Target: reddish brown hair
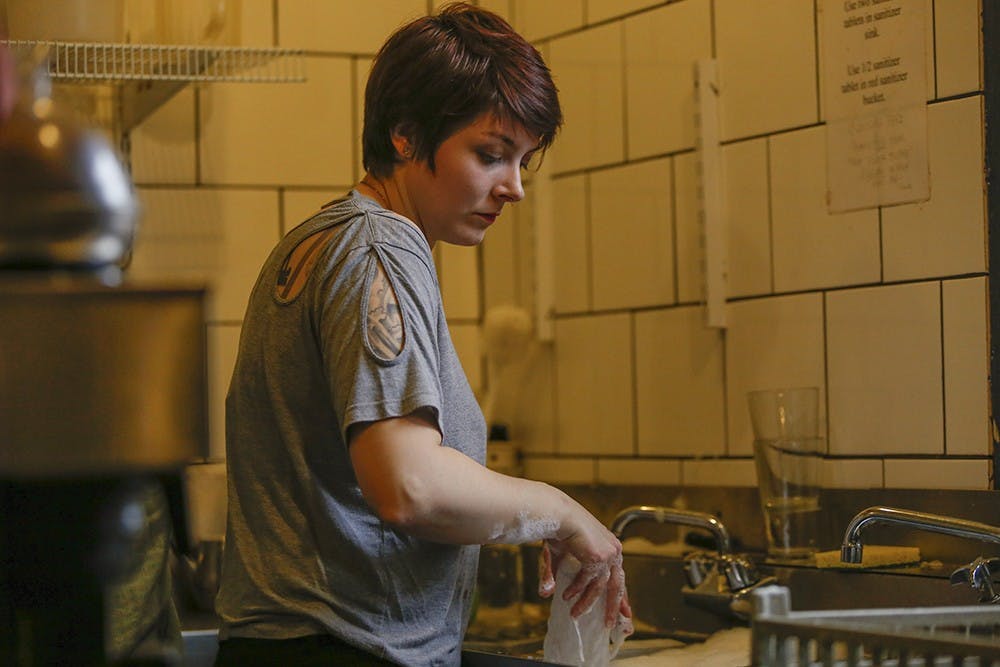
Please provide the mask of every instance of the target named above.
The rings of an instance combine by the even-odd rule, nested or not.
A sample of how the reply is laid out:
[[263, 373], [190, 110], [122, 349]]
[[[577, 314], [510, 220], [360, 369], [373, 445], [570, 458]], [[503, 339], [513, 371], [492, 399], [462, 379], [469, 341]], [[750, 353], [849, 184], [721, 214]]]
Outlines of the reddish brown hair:
[[463, 2], [448, 5], [437, 15], [423, 17], [406, 24], [389, 37], [377, 54], [366, 86], [363, 137], [363, 162], [365, 169], [379, 177], [388, 177], [399, 159], [391, 140], [392, 131], [398, 130], [409, 139], [417, 160], [426, 160], [430, 168], [434, 170], [434, 156], [441, 143], [485, 112], [492, 112], [503, 120], [521, 125], [530, 133], [540, 137], [539, 148], [542, 152], [551, 144], [562, 121], [556, 86], [539, 52], [498, 15]]

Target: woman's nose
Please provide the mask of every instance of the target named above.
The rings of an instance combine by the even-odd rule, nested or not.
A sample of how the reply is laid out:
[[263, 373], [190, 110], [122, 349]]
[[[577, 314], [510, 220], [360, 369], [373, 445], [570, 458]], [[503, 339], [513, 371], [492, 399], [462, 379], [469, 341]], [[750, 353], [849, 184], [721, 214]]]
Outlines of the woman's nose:
[[521, 177], [521, 170], [519, 164], [511, 169], [507, 170], [505, 177], [497, 186], [495, 193], [499, 198], [511, 203], [521, 201], [524, 197], [524, 192]]

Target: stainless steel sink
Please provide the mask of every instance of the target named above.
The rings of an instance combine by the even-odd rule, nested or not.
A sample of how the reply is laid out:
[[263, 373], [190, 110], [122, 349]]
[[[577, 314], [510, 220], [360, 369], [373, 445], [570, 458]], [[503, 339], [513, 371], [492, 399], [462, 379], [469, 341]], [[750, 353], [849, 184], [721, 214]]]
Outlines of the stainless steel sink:
[[549, 665], [556, 665], [556, 663], [547, 662], [540, 658], [535, 657], [503, 654], [479, 650], [465, 649], [462, 653], [462, 667], [535, 667]]
[[[785, 617], [781, 614], [755, 616], [752, 622], [754, 642], [768, 641], [769, 657], [754, 663], [764, 665], [849, 664], [838, 658], [824, 663], [825, 657], [855, 653], [865, 658], [855, 664], [937, 665], [933, 657], [950, 647], [948, 655], [1000, 657], [1000, 647], [995, 647], [1000, 607], [981, 604], [973, 587], [952, 585], [949, 578], [954, 566], [937, 563], [916, 567], [875, 570], [845, 569], [818, 569], [810, 566], [765, 561], [758, 565], [762, 574], [774, 576], [777, 584], [788, 590], [795, 611]], [[708, 613], [685, 602], [680, 590], [685, 585], [684, 562], [681, 558], [631, 555], [625, 558], [626, 576], [637, 626], [677, 637], [704, 638], [724, 628], [739, 625], [740, 621]], [[963, 647], [957, 637], [963, 633], [974, 636], [964, 643], [995, 644], [992, 650], [981, 646]], [[873, 651], [884, 651], [884, 662], [872, 661]], [[979, 626], [985, 625], [992, 629], [992, 634], [984, 634]], [[910, 647], [910, 659], [900, 647]], [[787, 639], [792, 648], [783, 648]], [[923, 653], [916, 652], [918, 643]]]
[[[835, 570], [764, 561], [758, 564], [762, 574], [773, 575], [779, 584], [788, 588], [796, 611], [852, 610], [978, 605], [976, 592], [968, 586], [952, 586], [949, 581], [950, 565], [878, 570]], [[681, 591], [687, 582], [683, 559], [668, 556], [627, 554], [624, 561], [627, 583], [637, 631], [635, 639], [674, 639], [686, 643], [702, 642], [721, 630], [748, 624], [686, 603]], [[541, 666], [549, 664], [542, 659], [541, 648], [545, 629], [533, 626], [525, 637], [507, 637], [493, 641], [467, 641], [463, 651], [463, 664], [470, 667]], [[206, 667], [212, 664], [216, 647], [214, 632], [185, 631], [186, 667]], [[525, 596], [529, 598], [534, 582], [525, 582]]]

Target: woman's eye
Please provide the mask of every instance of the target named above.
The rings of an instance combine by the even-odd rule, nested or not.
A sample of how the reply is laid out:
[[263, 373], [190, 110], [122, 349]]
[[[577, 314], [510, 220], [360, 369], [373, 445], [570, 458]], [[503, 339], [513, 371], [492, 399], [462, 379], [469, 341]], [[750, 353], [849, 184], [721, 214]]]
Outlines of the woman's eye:
[[503, 157], [499, 155], [494, 154], [487, 152], [479, 152], [479, 156], [481, 161], [486, 165], [490, 165], [495, 164], [502, 161]]

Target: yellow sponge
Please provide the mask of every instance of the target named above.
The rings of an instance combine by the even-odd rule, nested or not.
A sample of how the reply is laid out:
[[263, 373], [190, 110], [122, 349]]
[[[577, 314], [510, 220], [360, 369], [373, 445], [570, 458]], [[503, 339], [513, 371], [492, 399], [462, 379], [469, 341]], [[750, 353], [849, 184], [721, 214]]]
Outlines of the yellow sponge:
[[841, 555], [839, 550], [819, 552], [815, 555], [816, 567], [821, 568], [854, 568], [859, 569], [902, 565], [920, 562], [920, 552], [919, 547], [864, 545], [862, 555], [862, 562], [858, 564], [845, 563], [840, 560]]

